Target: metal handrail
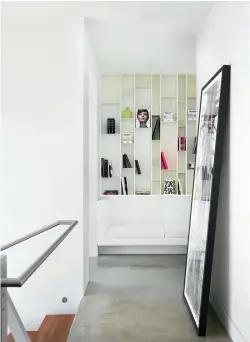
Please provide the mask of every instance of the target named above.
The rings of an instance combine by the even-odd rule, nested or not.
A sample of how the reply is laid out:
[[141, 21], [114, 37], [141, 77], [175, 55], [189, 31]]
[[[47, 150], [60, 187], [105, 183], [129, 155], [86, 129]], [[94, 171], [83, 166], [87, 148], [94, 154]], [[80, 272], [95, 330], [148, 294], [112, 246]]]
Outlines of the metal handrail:
[[49, 256], [60, 244], [73, 229], [79, 221], [73, 220], [69, 220], [67, 221], [58, 221], [48, 226], [42, 228], [36, 231], [14, 241], [1, 247], [0, 250], [5, 250], [13, 246], [23, 242], [31, 238], [51, 229], [59, 225], [70, 225], [68, 229], [41, 255], [35, 262], [28, 267], [26, 271], [21, 274], [18, 278], [1, 278], [1, 287], [21, 287], [31, 276], [43, 263]]

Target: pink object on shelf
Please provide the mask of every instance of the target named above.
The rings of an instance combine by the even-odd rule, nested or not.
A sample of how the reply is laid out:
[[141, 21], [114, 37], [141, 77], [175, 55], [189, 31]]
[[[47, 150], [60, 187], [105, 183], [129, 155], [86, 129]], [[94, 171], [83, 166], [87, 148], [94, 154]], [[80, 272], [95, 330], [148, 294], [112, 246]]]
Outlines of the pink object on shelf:
[[164, 152], [161, 152], [161, 159], [164, 169], [168, 170], [166, 169], [168, 169], [168, 165], [165, 157]]

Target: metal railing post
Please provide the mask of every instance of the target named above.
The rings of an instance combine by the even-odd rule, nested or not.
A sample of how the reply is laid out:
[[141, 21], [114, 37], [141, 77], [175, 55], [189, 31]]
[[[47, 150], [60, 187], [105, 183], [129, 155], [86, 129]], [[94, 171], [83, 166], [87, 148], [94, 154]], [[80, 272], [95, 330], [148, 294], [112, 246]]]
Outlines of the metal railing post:
[[[1, 287], [1, 342], [7, 342], [7, 297], [7, 288]], [[1, 260], [1, 277], [3, 278], [7, 278], [7, 259], [6, 255], [1, 255], [0, 262]]]
[[8, 317], [8, 324], [15, 341], [22, 342], [31, 342], [29, 337], [27, 333], [19, 315], [8, 293], [7, 292], [7, 297]]
[[7, 278], [7, 259], [6, 255], [0, 255], [1, 267], [1, 342], [7, 342], [8, 338], [8, 325], [15, 341], [20, 342], [31, 342], [13, 302], [7, 290], [8, 287], [21, 287], [55, 250], [70, 233], [79, 222], [75, 220], [61, 220], [49, 225], [9, 243], [1, 247], [0, 248], [1, 251], [7, 249], [23, 242], [33, 237], [41, 234], [59, 225], [69, 225], [65, 232], [58, 237], [51, 246], [49, 246], [45, 252], [34, 262], [17, 278]]

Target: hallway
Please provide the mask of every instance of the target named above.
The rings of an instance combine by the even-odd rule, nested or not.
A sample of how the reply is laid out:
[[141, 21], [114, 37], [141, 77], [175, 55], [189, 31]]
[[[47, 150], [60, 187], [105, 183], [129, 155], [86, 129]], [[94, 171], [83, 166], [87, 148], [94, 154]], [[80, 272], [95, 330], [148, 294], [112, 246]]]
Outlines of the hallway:
[[207, 338], [198, 338], [186, 306], [183, 301], [182, 295], [185, 260], [185, 256], [175, 255], [146, 256], [138, 255], [136, 256], [101, 256], [97, 259], [92, 259], [90, 263], [90, 281], [86, 295], [81, 304], [69, 338], [69, 342], [190, 342], [204, 341], [209, 342], [227, 342], [231, 341], [214, 314], [210, 312], [208, 323]]

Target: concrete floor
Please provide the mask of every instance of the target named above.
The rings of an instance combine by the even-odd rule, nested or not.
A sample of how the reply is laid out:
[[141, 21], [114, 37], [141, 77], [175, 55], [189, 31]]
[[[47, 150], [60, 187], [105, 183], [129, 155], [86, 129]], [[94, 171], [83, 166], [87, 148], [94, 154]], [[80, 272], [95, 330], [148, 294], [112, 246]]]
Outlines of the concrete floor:
[[146, 256], [102, 256], [91, 260], [90, 269], [90, 281], [86, 295], [80, 305], [78, 314], [74, 322], [68, 342], [195, 342], [199, 341], [214, 342], [231, 342], [225, 331], [212, 311], [210, 312], [208, 322], [207, 337], [198, 337], [187, 309], [182, 297], [185, 257], [176, 255]]

